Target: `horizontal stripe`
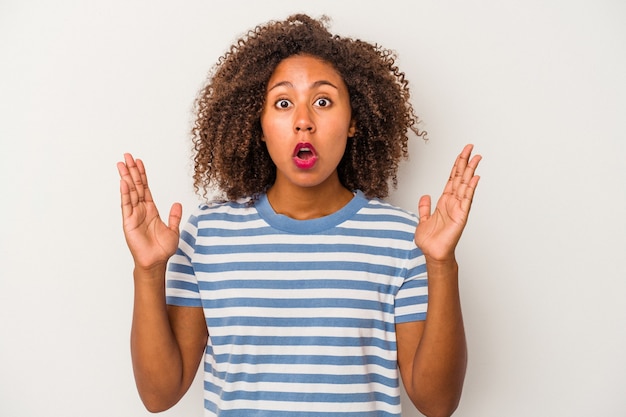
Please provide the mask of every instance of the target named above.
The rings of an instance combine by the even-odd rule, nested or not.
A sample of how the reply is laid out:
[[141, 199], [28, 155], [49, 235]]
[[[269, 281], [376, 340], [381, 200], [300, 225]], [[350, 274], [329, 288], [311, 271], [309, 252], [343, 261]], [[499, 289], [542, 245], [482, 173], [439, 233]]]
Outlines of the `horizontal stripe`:
[[220, 387], [205, 381], [204, 386], [207, 391], [219, 394], [222, 401], [246, 400], [290, 402], [297, 403], [301, 402], [322, 403], [355, 403], [376, 401], [396, 405], [400, 402], [399, 398], [374, 391], [375, 392], [355, 393], [335, 393], [327, 392], [323, 393], [309, 392], [289, 392], [259, 391], [252, 392], [248, 391], [237, 391], [233, 392], [223, 391]]
[[[195, 248], [196, 244], [196, 240], [195, 236], [191, 233], [190, 234], [190, 230], [184, 229], [180, 231], [180, 240], [181, 244], [183, 242], [187, 244], [188, 248]], [[181, 247], [179, 247], [176, 253], [185, 256], [186, 254], [181, 249]], [[193, 231], [197, 232], [197, 230], [193, 228]]]
[[235, 365], [243, 363], [254, 364], [262, 363], [267, 364], [283, 365], [298, 364], [302, 365], [306, 364], [313, 365], [337, 365], [341, 366], [360, 365], [375, 365], [390, 369], [396, 369], [397, 363], [394, 361], [384, 359], [380, 357], [371, 355], [359, 356], [344, 356], [318, 355], [303, 356], [299, 355], [255, 355], [247, 354], [237, 355], [226, 354], [222, 355], [215, 355], [216, 364], [221, 362]]
[[[210, 329], [210, 335], [220, 337], [232, 335], [235, 336], [265, 336], [269, 335], [278, 336], [286, 336], [313, 337], [319, 336], [328, 337], [365, 337], [363, 330], [359, 328], [302, 326], [298, 327], [271, 327], [273, 328], [243, 326], [231, 325], [233, 326], [215, 327]], [[382, 329], [369, 329], [365, 334], [369, 337], [387, 340], [391, 343], [395, 343], [395, 326], [394, 332], [390, 334], [390, 332]]]
[[279, 346], [283, 347], [306, 346], [313, 346], [317, 348], [320, 346], [341, 347], [354, 346], [374, 346], [382, 349], [396, 351], [396, 344], [383, 340], [375, 338], [337, 337], [313, 336], [300, 337], [290, 336], [223, 336], [221, 337], [212, 337], [211, 339], [213, 346], [230, 344], [244, 346], [244, 345], [257, 346]]
[[427, 312], [418, 312], [414, 313], [410, 313], [396, 316], [396, 324], [413, 322], [422, 321], [426, 320], [427, 314]]
[[[205, 376], [209, 374], [211, 378], [217, 375], [236, 373], [256, 374], [273, 373], [282, 373], [286, 375], [312, 374], [323, 374], [335, 376], [361, 374], [371, 377], [375, 375], [393, 380], [398, 380], [398, 372], [397, 367], [387, 367], [376, 364], [368, 364], [364, 367], [362, 363], [353, 363], [349, 364], [338, 361], [334, 363], [311, 363], [311, 361], [301, 361], [301, 363], [296, 363], [282, 364], [278, 367], [275, 363], [257, 362], [251, 361], [232, 364], [225, 362], [216, 362], [212, 349], [208, 346], [205, 358]], [[322, 348], [320, 354], [315, 356], [331, 357], [336, 355], [326, 353]], [[363, 356], [361, 352], [353, 355], [346, 355], [350, 357]], [[263, 355], [268, 357], [273, 355]], [[374, 357], [378, 355], [368, 355]]]
[[271, 233], [271, 229], [267, 229], [269, 234], [260, 234], [253, 236], [240, 236], [237, 232], [218, 236], [208, 233], [208, 237], [198, 238], [198, 242], [191, 245], [181, 239], [182, 253], [199, 253], [201, 248], [204, 252], [210, 253], [210, 247], [229, 246], [235, 251], [240, 246], [270, 245], [277, 245], [291, 245], [295, 246], [304, 245], [314, 246], [344, 245], [348, 247], [370, 246], [386, 252], [390, 249], [398, 251], [393, 255], [405, 260], [409, 256], [420, 256], [421, 252], [415, 245], [412, 232], [406, 234], [406, 239], [395, 239], [386, 235], [376, 236], [365, 236], [361, 233], [355, 235], [335, 234], [303, 236], [283, 233], [279, 234]]
[[[209, 326], [218, 327], [222, 323], [218, 323], [214, 320], [225, 320], [223, 325], [230, 326], [234, 323], [243, 326], [249, 326], [251, 321], [261, 323], [263, 327], [273, 327], [272, 332], [281, 331], [275, 327], [289, 327], [282, 324], [287, 319], [291, 320], [295, 325], [290, 327], [300, 328], [310, 327], [299, 322], [305, 321], [312, 326], [316, 326], [321, 323], [326, 327], [350, 327], [361, 328], [365, 325], [374, 325], [378, 323], [386, 323], [393, 322], [394, 315], [389, 313], [385, 314], [371, 310], [365, 310], [346, 307], [333, 309], [329, 308], [313, 308], [291, 309], [278, 307], [274, 308], [264, 307], [234, 308], [213, 309], [210, 301], [203, 300], [202, 304], [205, 310], [205, 316]], [[278, 326], [273, 326], [277, 321], [281, 321]], [[350, 320], [344, 325], [339, 325], [346, 320]]]
[[201, 273], [211, 273], [227, 271], [256, 271], [260, 270], [267, 271], [297, 271], [301, 270], [332, 271], [365, 271], [382, 275], [399, 276], [403, 273], [403, 269], [389, 266], [346, 261], [314, 262], [285, 262], [279, 263], [270, 261], [264, 262], [235, 262], [215, 264], [194, 264], [194, 270], [196, 274]]
[[[374, 373], [366, 375], [362, 374], [347, 374], [341, 375], [335, 374], [291, 373], [287, 374], [283, 373], [247, 373], [243, 372], [237, 373], [233, 373], [219, 372], [214, 375], [228, 383], [273, 383], [296, 384], [309, 385], [307, 384], [324, 385], [332, 385], [334, 389], [339, 389], [338, 386], [346, 386], [347, 389], [354, 390], [353, 385], [357, 385], [372, 384], [386, 386], [392, 388], [397, 388], [397, 379], [387, 377]], [[209, 372], [212, 368], [204, 368]]]
[[[382, 311], [386, 313], [393, 313], [394, 305], [392, 304], [360, 299], [332, 298], [323, 298], [319, 297], [303, 299], [304, 298], [244, 298], [231, 297], [227, 298], [218, 298], [210, 300], [210, 307], [215, 309], [232, 308], [282, 308], [299, 310], [304, 309], [314, 309], [325, 308], [329, 309], [338, 308], [350, 308], [362, 310], [367, 310]], [[187, 288], [188, 283], [181, 283], [183, 288]], [[305, 311], [304, 314], [310, 314]], [[176, 281], [177, 285], [180, 282]]]
[[[409, 230], [405, 231], [399, 230], [371, 229], [354, 227], [356, 228], [341, 228], [344, 236], [377, 238], [396, 239], [403, 241], [409, 241], [413, 238], [414, 230]], [[198, 239], [205, 237], [233, 237], [233, 229], [215, 227], [218, 225], [204, 225], [198, 232]], [[260, 236], [267, 236], [276, 233], [274, 229], [268, 227], [254, 228], [237, 230], [237, 238]]]
[[317, 327], [336, 327], [359, 328], [373, 328], [392, 332], [395, 330], [394, 323], [391, 323], [378, 320], [366, 320], [357, 318], [329, 317], [301, 319], [303, 318], [279, 317], [258, 317], [233, 316], [229, 317], [207, 318], [209, 325], [209, 329], [212, 327], [220, 327], [233, 325], [242, 326], [256, 326], [268, 328], [277, 327], [293, 327], [295, 328], [312, 326]]
[[[207, 246], [199, 245], [195, 245], [195, 255], [202, 255], [209, 254], [214, 255], [237, 254], [265, 254], [269, 253], [292, 254], [303, 254], [319, 256], [324, 256], [333, 255], [338, 253], [343, 255], [350, 254], [358, 256], [371, 255], [378, 257], [391, 257], [395, 260], [399, 254], [397, 249], [390, 247], [385, 247], [381, 248], [376, 246], [350, 243], [312, 243], [306, 244], [301, 242], [295, 243], [283, 243], [276, 241], [252, 244], [249, 239], [243, 239], [246, 243], [242, 244], [214, 245]], [[410, 254], [405, 252], [399, 255], [407, 256]]]
[[[187, 281], [175, 280], [169, 279], [166, 284], [166, 287], [170, 289], [177, 289], [191, 291], [198, 291], [198, 287], [197, 283]], [[171, 271], [182, 272], [176, 268], [172, 268]]]
[[170, 305], [185, 307], [202, 307], [202, 303], [200, 299], [189, 298], [189, 296], [185, 296], [182, 292], [179, 296], [170, 295], [166, 296], [166, 303]]
[[[355, 411], [352, 403], [349, 410], [337, 410], [337, 404], [333, 404], [331, 410], [322, 410], [322, 405], [318, 404], [304, 404], [300, 403], [297, 408], [292, 406], [284, 410], [273, 408], [260, 408], [263, 404], [255, 401], [245, 405], [251, 408], [242, 407], [237, 409], [222, 409], [219, 413], [219, 417], [246, 417], [257, 416], [280, 417], [399, 417], [398, 413], [377, 409], [375, 411], [363, 410]], [[215, 412], [217, 409], [215, 403], [205, 399], [205, 409]], [[296, 411], [307, 406], [311, 410], [317, 411]]]
[[[204, 281], [199, 282], [198, 286], [200, 290], [214, 291], [228, 289], [262, 289], [285, 290], [309, 290], [324, 289], [355, 290], [370, 291], [386, 293], [395, 292], [387, 290], [395, 286], [377, 282], [334, 279], [299, 280], [295, 279], [289, 280], [259, 279], [254, 279], [254, 275], [249, 275], [251, 279], [233, 279], [208, 282]], [[247, 271], [253, 269], [244, 269]], [[321, 271], [329, 271], [325, 269]]]
[[398, 300], [397, 300], [396, 304], [396, 308], [404, 307], [408, 307], [416, 305], [424, 304], [428, 301], [428, 296], [426, 295], [418, 295], [420, 296], [409, 297]]

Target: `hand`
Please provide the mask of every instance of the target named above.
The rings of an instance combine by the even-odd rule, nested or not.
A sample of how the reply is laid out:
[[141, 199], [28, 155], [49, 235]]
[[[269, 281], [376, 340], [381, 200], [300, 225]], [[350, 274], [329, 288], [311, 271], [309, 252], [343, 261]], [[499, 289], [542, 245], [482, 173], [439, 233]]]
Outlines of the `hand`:
[[117, 167], [121, 178], [120, 182], [121, 204], [125, 238], [135, 262], [136, 267], [147, 269], [151, 269], [157, 266], [164, 266], [177, 249], [179, 238], [179, 227], [182, 215], [182, 206], [178, 203], [172, 204], [167, 225], [161, 220], [149, 188], [144, 165], [140, 159], [135, 160], [130, 154], [124, 154], [125, 162], [118, 162]]
[[474, 173], [481, 159], [481, 155], [476, 155], [470, 158], [474, 145], [466, 145], [456, 160], [448, 181], [432, 215], [431, 212], [431, 198], [427, 195], [421, 197], [418, 204], [419, 223], [415, 233], [415, 241], [428, 260], [444, 262], [454, 260], [454, 251], [466, 224], [475, 190], [480, 178]]

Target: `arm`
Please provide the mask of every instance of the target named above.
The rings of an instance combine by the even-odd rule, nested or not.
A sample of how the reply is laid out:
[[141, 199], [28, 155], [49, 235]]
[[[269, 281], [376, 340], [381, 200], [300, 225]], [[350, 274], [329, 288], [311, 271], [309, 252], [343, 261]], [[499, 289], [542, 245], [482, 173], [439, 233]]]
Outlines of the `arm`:
[[454, 253], [457, 244], [467, 221], [475, 189], [480, 178], [473, 174], [481, 158], [478, 154], [470, 160], [472, 145], [467, 145], [457, 159], [443, 193], [437, 204], [435, 211], [431, 214], [430, 196], [423, 196], [418, 204], [420, 221], [416, 230], [415, 241], [425, 255], [429, 285], [429, 304], [426, 322], [405, 323], [397, 325], [398, 363], [406, 391], [417, 408], [427, 416], [450, 416], [458, 406], [464, 381], [467, 359], [467, 350], [460, 302], [458, 282], [458, 267]]
[[141, 160], [135, 160], [127, 153], [124, 161], [117, 164], [121, 179], [120, 186], [124, 234], [135, 263], [134, 274], [135, 293], [131, 340], [131, 351], [136, 384], [143, 402], [150, 411], [162, 411], [174, 405], [186, 392], [196, 373], [208, 335], [202, 309], [198, 308], [167, 306], [165, 300], [165, 274], [167, 262], [177, 249], [182, 208], [179, 203], [172, 206], [167, 225], [161, 221], [148, 186], [145, 169]]

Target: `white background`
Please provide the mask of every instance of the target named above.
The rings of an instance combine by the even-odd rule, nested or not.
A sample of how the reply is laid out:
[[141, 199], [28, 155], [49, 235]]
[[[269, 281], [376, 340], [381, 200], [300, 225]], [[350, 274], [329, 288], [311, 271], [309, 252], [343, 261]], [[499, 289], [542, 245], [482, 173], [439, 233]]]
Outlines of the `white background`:
[[[212, 65], [234, 40], [254, 25], [298, 11], [333, 17], [332, 31], [381, 44], [398, 52], [400, 65], [410, 79], [414, 104], [431, 141], [412, 138], [410, 159], [401, 169], [400, 186], [389, 200], [413, 211], [421, 193], [439, 194], [457, 152], [470, 141], [485, 158], [480, 168], [481, 179], [469, 225], [458, 249], [470, 359], [463, 400], [455, 416], [626, 416], [626, 169], [626, 3], [620, 0], [418, 1], [375, 2], [322, 0], [317, 2], [267, 1], [48, 1], [0, 0], [0, 171], [1, 175], [0, 282], [0, 416], [148, 416], [137, 396], [132, 375], [128, 343], [132, 304], [131, 261], [121, 230], [116, 163], [127, 150], [146, 160], [154, 193], [163, 213], [174, 200], [183, 202], [187, 215], [198, 202], [192, 191], [189, 134], [192, 103]], [[202, 416], [201, 383], [198, 379], [186, 397], [164, 416]], [[419, 416], [406, 402], [404, 416]]]

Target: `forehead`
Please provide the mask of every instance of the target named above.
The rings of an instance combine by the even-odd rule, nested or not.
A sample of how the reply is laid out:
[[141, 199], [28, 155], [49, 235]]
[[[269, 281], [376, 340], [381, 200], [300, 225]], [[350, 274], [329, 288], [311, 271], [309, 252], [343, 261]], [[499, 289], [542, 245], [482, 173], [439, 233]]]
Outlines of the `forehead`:
[[345, 86], [343, 78], [331, 63], [316, 57], [308, 55], [294, 55], [284, 59], [277, 65], [272, 74], [268, 83], [268, 89], [274, 83], [287, 80], [290, 81], [306, 80], [315, 82], [321, 80], [326, 80], [337, 83]]

